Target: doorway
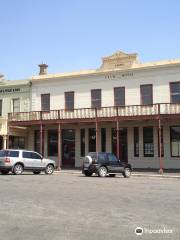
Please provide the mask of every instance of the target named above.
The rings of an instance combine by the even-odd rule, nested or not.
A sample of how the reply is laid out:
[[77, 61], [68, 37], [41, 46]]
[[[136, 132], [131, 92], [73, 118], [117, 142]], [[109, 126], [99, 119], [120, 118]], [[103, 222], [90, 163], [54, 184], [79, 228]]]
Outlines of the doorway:
[[[127, 128], [120, 128], [119, 131], [119, 152], [120, 160], [124, 162], [128, 162], [128, 151], [127, 134]], [[117, 154], [117, 144], [116, 146], [117, 140], [116, 129], [114, 128], [112, 128], [112, 151], [116, 156]]]
[[63, 129], [62, 132], [62, 166], [65, 167], [74, 167], [75, 165], [75, 130], [73, 129]]
[[3, 138], [4, 137], [0, 136], [0, 150], [3, 149]]

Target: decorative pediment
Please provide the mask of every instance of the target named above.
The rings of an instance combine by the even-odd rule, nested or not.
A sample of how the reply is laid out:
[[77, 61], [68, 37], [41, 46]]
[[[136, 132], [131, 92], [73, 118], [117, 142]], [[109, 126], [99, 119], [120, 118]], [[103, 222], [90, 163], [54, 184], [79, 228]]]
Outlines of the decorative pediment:
[[102, 63], [103, 61], [101, 68], [109, 69], [120, 68], [124, 69], [125, 68], [129, 68], [135, 63], [137, 63], [137, 55], [136, 53], [130, 54], [126, 53], [122, 51], [118, 51], [116, 52], [110, 56], [104, 57], [102, 59]]

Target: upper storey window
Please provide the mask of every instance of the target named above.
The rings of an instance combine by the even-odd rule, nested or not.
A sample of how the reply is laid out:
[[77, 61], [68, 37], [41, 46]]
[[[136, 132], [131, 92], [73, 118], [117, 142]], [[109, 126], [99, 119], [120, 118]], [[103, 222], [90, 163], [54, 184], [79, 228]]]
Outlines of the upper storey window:
[[100, 108], [101, 106], [101, 89], [93, 89], [95, 90], [91, 90], [91, 107], [94, 108]]
[[13, 112], [20, 112], [20, 99], [18, 98], [16, 98], [12, 100], [13, 106]]
[[141, 104], [144, 105], [153, 104], [153, 97], [152, 84], [145, 84], [147, 85], [142, 85], [140, 86], [141, 98]]
[[125, 87], [115, 87], [114, 90], [114, 105], [117, 106], [124, 106], [125, 104]]
[[0, 99], [0, 116], [2, 116], [2, 99]]
[[50, 111], [50, 94], [41, 94], [41, 111]]
[[174, 103], [180, 103], [180, 82], [176, 82], [174, 83], [170, 83], [170, 88], [171, 102]]
[[68, 110], [73, 110], [74, 108], [74, 92], [65, 92], [65, 109]]

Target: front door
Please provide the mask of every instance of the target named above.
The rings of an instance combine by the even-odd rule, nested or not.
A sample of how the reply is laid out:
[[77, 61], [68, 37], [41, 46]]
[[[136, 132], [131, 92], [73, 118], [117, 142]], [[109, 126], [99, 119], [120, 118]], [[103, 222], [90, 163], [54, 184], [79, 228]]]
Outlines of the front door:
[[[120, 128], [119, 131], [119, 152], [120, 160], [124, 162], [128, 162], [128, 153], [127, 132], [127, 128]], [[117, 144], [117, 139], [116, 130], [114, 127], [112, 130], [112, 151], [116, 156], [117, 154], [117, 150], [116, 152], [117, 147], [116, 142]]]
[[75, 165], [75, 130], [73, 129], [63, 129], [62, 132], [62, 165], [66, 167], [74, 167]]

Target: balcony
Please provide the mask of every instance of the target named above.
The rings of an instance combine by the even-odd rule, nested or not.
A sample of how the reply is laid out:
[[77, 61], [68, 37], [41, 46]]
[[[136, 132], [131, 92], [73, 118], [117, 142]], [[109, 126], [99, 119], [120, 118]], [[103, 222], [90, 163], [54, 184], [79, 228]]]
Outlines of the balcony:
[[162, 103], [163, 104], [143, 105], [136, 105], [120, 106], [116, 107], [114, 106], [98, 108], [99, 109], [89, 108], [83, 108], [75, 109], [71, 111], [68, 111], [64, 109], [58, 110], [52, 110], [47, 112], [41, 111], [23, 112], [13, 113], [9, 113], [8, 120], [10, 124], [17, 123], [22, 123], [30, 124], [33, 122], [35, 123], [39, 121], [49, 121], [54, 122], [59, 121], [66, 122], [73, 121], [71, 122], [84, 121], [89, 121], [100, 120], [109, 121], [117, 119], [127, 120], [140, 119], [155, 119], [160, 116], [165, 117], [172, 116], [180, 114], [180, 104]]

